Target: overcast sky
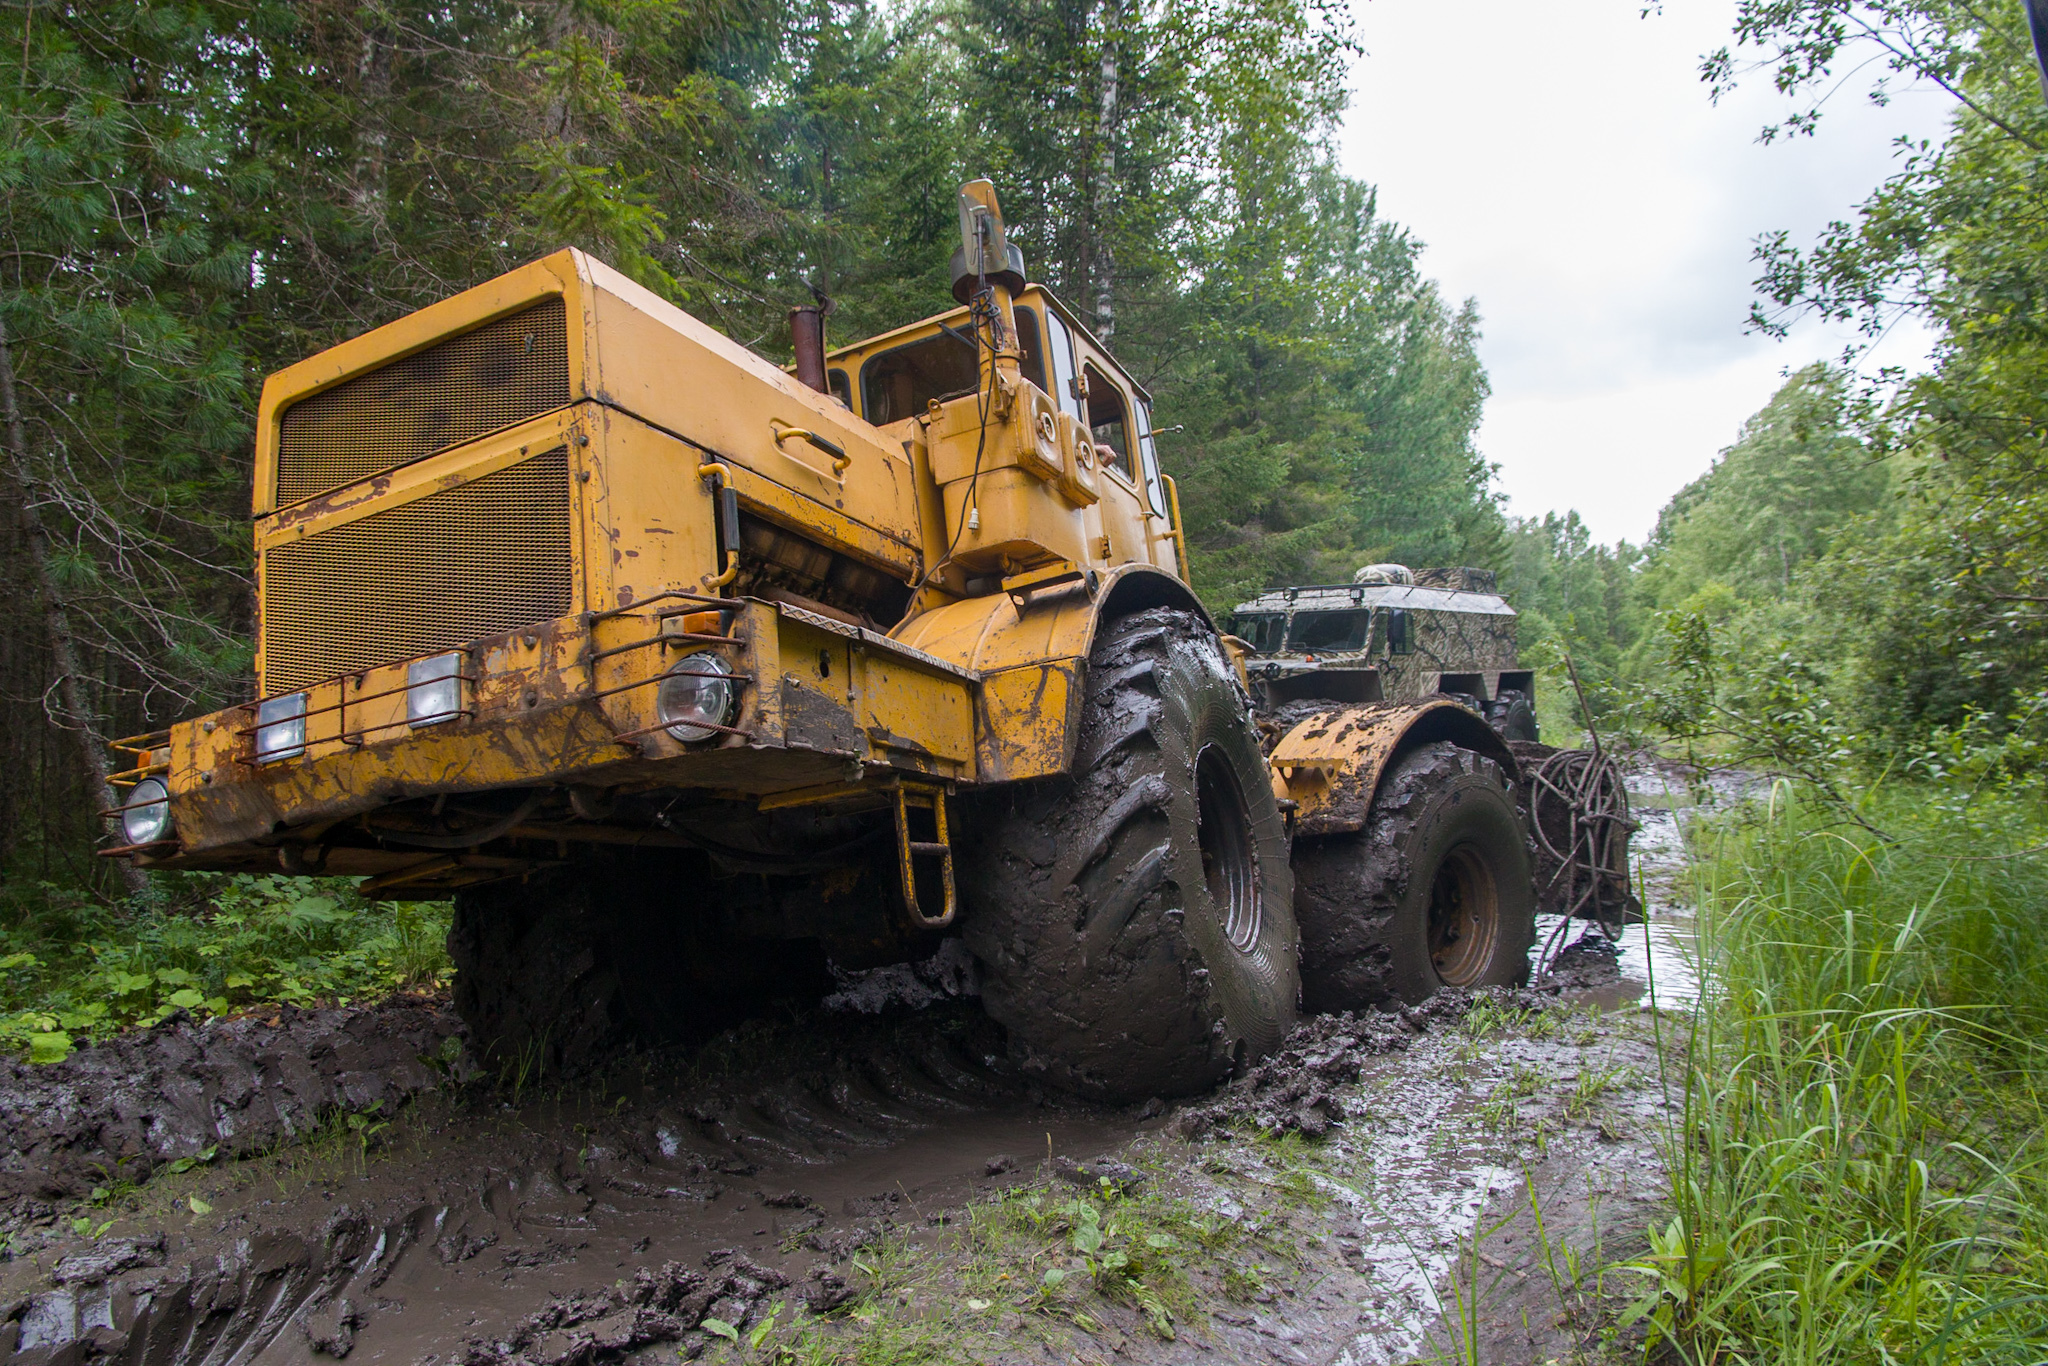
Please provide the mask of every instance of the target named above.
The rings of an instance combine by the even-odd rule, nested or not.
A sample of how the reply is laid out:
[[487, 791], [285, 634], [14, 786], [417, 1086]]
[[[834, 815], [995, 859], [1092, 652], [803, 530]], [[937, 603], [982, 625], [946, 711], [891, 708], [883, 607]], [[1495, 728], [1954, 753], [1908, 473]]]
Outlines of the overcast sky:
[[[1744, 332], [1756, 269], [1749, 254], [1758, 233], [1784, 227], [1802, 242], [1848, 211], [1896, 165], [1893, 137], [1937, 135], [1949, 108], [1944, 96], [1907, 92], [1882, 111], [1850, 94], [1834, 99], [1817, 138], [1759, 146], [1757, 131], [1789, 108], [1759, 77], [1715, 107], [1697, 77], [1700, 55], [1728, 40], [1735, 0], [1668, 0], [1664, 14], [1640, 19], [1641, 0], [1354, 0], [1354, 19], [1367, 54], [1354, 65], [1352, 105], [1339, 142], [1345, 171], [1379, 186], [1381, 213], [1409, 227], [1428, 245], [1423, 264], [1452, 301], [1475, 296], [1485, 321], [1482, 353], [1494, 387], [1479, 441], [1517, 515], [1577, 508], [1599, 540], [1643, 539], [1667, 498], [1706, 468], [1778, 386], [1786, 369], [1838, 354], [1846, 335], [1805, 323], [1784, 343]], [[1893, 335], [1881, 358], [1910, 365], [1926, 353], [1923, 337]]]

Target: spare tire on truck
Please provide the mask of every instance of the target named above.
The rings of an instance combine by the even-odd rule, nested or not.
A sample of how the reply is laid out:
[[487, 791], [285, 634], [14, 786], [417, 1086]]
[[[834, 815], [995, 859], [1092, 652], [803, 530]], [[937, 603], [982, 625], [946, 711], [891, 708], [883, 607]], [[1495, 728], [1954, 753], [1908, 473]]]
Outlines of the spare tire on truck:
[[1465, 988], [1526, 983], [1534, 934], [1534, 891], [1529, 844], [1506, 770], [1494, 760], [1446, 741], [1423, 744], [1396, 760], [1380, 783], [1362, 831], [1297, 841], [1294, 854], [1304, 1007], [1317, 1013], [1419, 1002], [1446, 986]]
[[962, 937], [984, 966], [984, 1007], [1007, 1031], [1012, 1052], [1027, 1069], [1066, 1089], [1105, 1100], [1193, 1094], [1278, 1046], [1294, 1021], [1298, 987], [1288, 842], [1245, 697], [1212, 630], [1193, 612], [1159, 608], [1134, 613], [1101, 628], [1084, 676], [1084, 713], [1071, 775], [1002, 795], [981, 820], [969, 865]]

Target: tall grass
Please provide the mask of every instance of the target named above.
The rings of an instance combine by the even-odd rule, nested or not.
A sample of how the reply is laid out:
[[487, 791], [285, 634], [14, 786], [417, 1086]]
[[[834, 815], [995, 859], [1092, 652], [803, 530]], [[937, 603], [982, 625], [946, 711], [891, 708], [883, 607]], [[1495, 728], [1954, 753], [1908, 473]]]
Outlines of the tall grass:
[[1652, 1286], [1638, 1306], [1661, 1349], [1691, 1363], [2038, 1362], [2048, 1359], [2048, 1099], [2048, 855], [2024, 852], [2048, 840], [2040, 804], [2020, 797], [1959, 800], [1943, 790], [1899, 791], [1872, 797], [1874, 823], [1893, 837], [1885, 844], [1779, 787], [1766, 807], [1707, 832], [1700, 870], [1701, 950], [1708, 992], [1687, 1036], [1684, 1111], [1668, 1152], [1676, 1216], [1637, 1265]]

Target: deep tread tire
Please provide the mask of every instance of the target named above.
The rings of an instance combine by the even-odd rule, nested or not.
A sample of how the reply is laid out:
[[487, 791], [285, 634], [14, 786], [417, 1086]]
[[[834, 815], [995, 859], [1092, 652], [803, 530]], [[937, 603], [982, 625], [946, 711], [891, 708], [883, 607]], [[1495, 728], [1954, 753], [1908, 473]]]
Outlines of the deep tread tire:
[[1149, 608], [1103, 627], [1089, 660], [1083, 716], [1072, 775], [1001, 796], [986, 817], [968, 860], [963, 938], [984, 966], [983, 1004], [1003, 1026], [1020, 1064], [1066, 1090], [1101, 1099], [1130, 1100], [1195, 1093], [1278, 1046], [1293, 1023], [1298, 992], [1288, 846], [1245, 698], [1207, 625], [1189, 611]]
[[1527, 694], [1518, 690], [1507, 690], [1486, 708], [1486, 714], [1489, 724], [1504, 739], [1511, 742], [1535, 742], [1538, 737], [1538, 729], [1533, 702]]
[[538, 1074], [583, 1065], [631, 1039], [634, 1032], [609, 951], [615, 932], [599, 879], [583, 876], [580, 869], [551, 871], [524, 880], [496, 882], [456, 892], [447, 949], [455, 969], [454, 1005], [469, 1028], [471, 1046], [489, 1066]]
[[457, 892], [448, 948], [456, 970], [454, 1004], [470, 1029], [471, 1044], [490, 1064], [552, 1074], [591, 1066], [625, 1044], [701, 1038], [790, 999], [818, 999], [833, 985], [816, 941], [742, 938], [723, 931], [716, 902], [700, 891], [716, 884], [695, 860], [595, 858], [575, 865]]
[[1493, 923], [1489, 940], [1462, 954], [1454, 944], [1445, 957], [1459, 968], [1449, 984], [1467, 987], [1525, 984], [1534, 929], [1534, 891], [1529, 844], [1504, 770], [1493, 760], [1443, 741], [1419, 747], [1399, 760], [1382, 781], [1365, 828], [1360, 833], [1296, 841], [1294, 859], [1304, 1007], [1323, 1013], [1420, 1002], [1447, 984], [1431, 954], [1431, 901], [1474, 883], [1489, 883]]

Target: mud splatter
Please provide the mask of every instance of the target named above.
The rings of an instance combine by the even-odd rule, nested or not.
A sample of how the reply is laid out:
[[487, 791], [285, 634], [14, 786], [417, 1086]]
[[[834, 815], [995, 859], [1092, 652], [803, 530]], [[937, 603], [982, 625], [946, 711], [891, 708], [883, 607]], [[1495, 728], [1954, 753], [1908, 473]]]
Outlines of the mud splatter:
[[443, 1001], [398, 998], [378, 1006], [323, 1009], [282, 1008], [260, 1014], [195, 1023], [181, 1013], [155, 1028], [86, 1049], [55, 1065], [0, 1064], [0, 1122], [9, 1138], [0, 1155], [0, 1195], [47, 1200], [74, 1198], [116, 1178], [140, 1183], [157, 1165], [213, 1149], [230, 1157], [257, 1152], [315, 1131], [332, 1112], [387, 1110], [463, 1071], [460, 1023]]

